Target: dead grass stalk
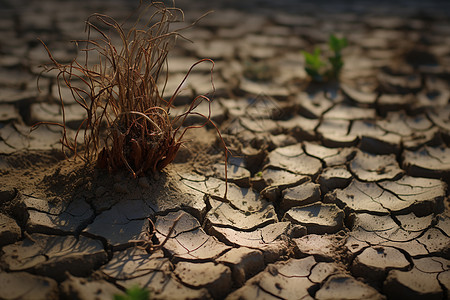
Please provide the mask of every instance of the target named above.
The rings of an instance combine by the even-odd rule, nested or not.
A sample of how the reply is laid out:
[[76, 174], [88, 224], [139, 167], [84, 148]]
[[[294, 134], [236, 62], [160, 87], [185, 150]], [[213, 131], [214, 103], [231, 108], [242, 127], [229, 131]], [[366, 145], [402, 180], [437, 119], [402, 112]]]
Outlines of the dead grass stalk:
[[[48, 47], [43, 43], [52, 64], [46, 70], [58, 70], [57, 80], [62, 110], [62, 123], [43, 123], [61, 126], [63, 131], [61, 141], [64, 152], [78, 156], [87, 161], [96, 161], [97, 166], [111, 171], [126, 168], [134, 177], [142, 175], [147, 171], [158, 172], [173, 161], [183, 141], [183, 136], [187, 130], [204, 126], [210, 122], [216, 128], [227, 157], [228, 150], [216, 126], [210, 119], [211, 109], [208, 115], [202, 115], [194, 110], [203, 101], [212, 102], [208, 96], [200, 95], [193, 100], [187, 111], [173, 119], [169, 117], [170, 109], [183, 84], [196, 65], [207, 62], [211, 63], [211, 82], [214, 90], [212, 78], [214, 63], [211, 59], [200, 60], [189, 69], [185, 77], [170, 99], [166, 101], [162, 97], [168, 78], [167, 65], [167, 56], [177, 37], [181, 36], [179, 31], [170, 31], [170, 24], [184, 20], [183, 12], [179, 9], [166, 6], [159, 2], [153, 2], [144, 8], [137, 22], [128, 30], [111, 17], [97, 13], [89, 17], [86, 22], [87, 40], [75, 41], [83, 56], [65, 65], [56, 61]], [[69, 138], [66, 123], [66, 116], [61, 91], [62, 84], [71, 90], [73, 98], [86, 112], [86, 116], [73, 138]], [[203, 125], [183, 127], [183, 123], [189, 114], [201, 115], [205, 120]], [[82, 151], [78, 149], [78, 137], [83, 134]], [[148, 21], [142, 18], [152, 9]], [[91, 63], [93, 54], [98, 58], [95, 64]], [[115, 45], [113, 38], [119, 40], [119, 45]]]

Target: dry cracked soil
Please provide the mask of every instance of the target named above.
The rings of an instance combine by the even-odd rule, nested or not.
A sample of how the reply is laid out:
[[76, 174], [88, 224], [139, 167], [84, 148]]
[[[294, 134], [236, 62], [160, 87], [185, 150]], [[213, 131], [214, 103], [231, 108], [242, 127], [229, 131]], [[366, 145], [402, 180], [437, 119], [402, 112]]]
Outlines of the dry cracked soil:
[[[450, 178], [450, 4], [446, 1], [194, 1], [177, 1], [189, 23], [212, 8], [216, 10], [183, 34], [194, 43], [179, 38], [169, 58], [168, 95], [178, 85], [191, 65], [201, 58], [215, 59], [214, 79], [215, 91], [211, 116], [233, 154], [228, 161], [228, 193], [225, 199], [225, 161], [214, 129], [209, 127], [191, 131], [175, 162], [159, 174], [133, 179], [126, 173], [109, 174], [79, 161], [66, 160], [61, 152], [59, 128], [45, 125], [30, 133], [31, 126], [40, 121], [60, 121], [61, 112], [54, 74], [44, 74], [36, 86], [40, 66], [49, 60], [37, 37], [45, 41], [58, 60], [69, 61], [77, 54], [70, 40], [85, 38], [83, 21], [94, 11], [110, 15], [123, 22], [136, 5], [130, 1], [76, 0], [0, 0], [0, 299], [111, 299], [135, 284], [149, 289], [153, 299], [450, 299], [450, 222], [448, 185]], [[344, 65], [339, 82], [315, 83], [308, 80], [300, 50], [311, 50], [316, 46], [325, 49], [330, 32], [346, 37], [350, 45], [343, 51]], [[194, 95], [211, 92], [209, 65], [201, 65], [192, 72], [176, 102], [174, 113], [181, 111]], [[68, 132], [76, 130], [85, 116], [63, 87]], [[186, 124], [202, 124], [203, 120], [191, 115]], [[207, 106], [200, 105], [196, 110], [207, 113]]]

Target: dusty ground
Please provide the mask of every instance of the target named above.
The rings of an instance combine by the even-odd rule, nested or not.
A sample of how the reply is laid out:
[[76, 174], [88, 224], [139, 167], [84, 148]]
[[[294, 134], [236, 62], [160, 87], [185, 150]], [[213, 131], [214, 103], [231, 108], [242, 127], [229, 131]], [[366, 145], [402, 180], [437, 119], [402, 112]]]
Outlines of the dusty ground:
[[[60, 150], [58, 129], [44, 126], [30, 133], [31, 126], [38, 121], [57, 121], [61, 118], [53, 74], [46, 74], [35, 87], [40, 65], [49, 59], [36, 38], [44, 39], [57, 58], [68, 61], [77, 53], [68, 41], [83, 38], [83, 22], [90, 13], [102, 12], [123, 20], [134, 7], [126, 1], [0, 1], [0, 299], [108, 299], [136, 284], [149, 288], [156, 299], [450, 299], [450, 224], [448, 183], [450, 179], [450, 5], [445, 1], [375, 2], [273, 1], [176, 2], [184, 9], [189, 22], [211, 9], [217, 10], [184, 34], [195, 43], [179, 40], [169, 60], [169, 93], [177, 86], [193, 62], [206, 57], [215, 59], [214, 79], [215, 91], [212, 116], [234, 156], [228, 160], [228, 197], [224, 199], [224, 160], [214, 128], [191, 131], [176, 161], [161, 173], [133, 180], [127, 173], [109, 174], [79, 160], [66, 160]], [[312, 50], [315, 45], [325, 48], [329, 32], [347, 36], [350, 46], [343, 52], [345, 65], [340, 83], [309, 83], [300, 50]], [[209, 65], [201, 65], [191, 75], [174, 111], [180, 111], [195, 94], [211, 92]], [[75, 103], [66, 97], [70, 129], [75, 130], [83, 117]], [[202, 121], [191, 117], [189, 125]]]

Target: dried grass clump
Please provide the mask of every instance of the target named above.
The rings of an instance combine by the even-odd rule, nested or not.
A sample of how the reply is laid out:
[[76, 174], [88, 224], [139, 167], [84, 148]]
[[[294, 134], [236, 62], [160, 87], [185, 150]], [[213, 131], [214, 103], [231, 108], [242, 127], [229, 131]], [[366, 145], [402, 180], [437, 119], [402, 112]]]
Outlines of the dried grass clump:
[[[140, 18], [129, 30], [109, 16], [98, 14], [91, 15], [86, 22], [87, 40], [77, 41], [77, 46], [86, 45], [81, 50], [84, 55], [82, 61], [77, 59], [68, 64], [58, 63], [53, 57], [49, 49], [44, 45], [52, 62], [50, 69], [59, 71], [57, 76], [59, 92], [63, 84], [71, 89], [74, 100], [86, 110], [86, 117], [77, 131], [74, 140], [68, 137], [65, 120], [64, 103], [61, 98], [63, 121], [59, 124], [63, 129], [62, 143], [64, 151], [78, 155], [77, 144], [78, 136], [84, 134], [82, 158], [88, 161], [97, 160], [97, 167], [112, 170], [127, 168], [135, 177], [143, 174], [147, 171], [156, 172], [164, 168], [173, 161], [181, 145], [184, 134], [188, 129], [205, 126], [210, 120], [210, 115], [201, 115], [193, 110], [203, 101], [211, 102], [204, 94], [194, 99], [186, 112], [171, 120], [169, 116], [170, 109], [182, 85], [194, 66], [205, 61], [211, 62], [211, 81], [214, 62], [206, 58], [193, 65], [171, 98], [167, 102], [161, 97], [167, 80], [167, 55], [175, 39], [179, 35], [178, 31], [171, 32], [169, 27], [172, 22], [183, 21], [183, 13], [180, 9], [166, 7], [163, 3], [154, 2], [144, 8], [144, 12], [154, 11], [146, 23]], [[205, 124], [197, 126], [182, 127], [183, 122], [189, 114], [198, 114], [205, 118]], [[120, 42], [119, 46], [114, 45], [112, 37], [117, 37]], [[99, 57], [95, 64], [90, 63], [94, 54]], [[144, 24], [143, 28], [138, 28], [140, 24]]]

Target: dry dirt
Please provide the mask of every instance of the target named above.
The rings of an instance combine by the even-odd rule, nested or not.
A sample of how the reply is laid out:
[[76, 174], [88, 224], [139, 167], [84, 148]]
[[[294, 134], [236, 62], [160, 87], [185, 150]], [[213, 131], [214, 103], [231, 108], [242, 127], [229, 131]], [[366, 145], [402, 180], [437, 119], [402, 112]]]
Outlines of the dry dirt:
[[[403, 2], [262, 1], [177, 2], [184, 10], [188, 23], [212, 8], [217, 10], [184, 34], [195, 43], [179, 40], [169, 59], [169, 95], [195, 61], [207, 57], [215, 60], [212, 118], [234, 156], [228, 159], [228, 188], [225, 196], [224, 156], [213, 126], [190, 131], [175, 161], [160, 173], [134, 179], [126, 171], [111, 174], [77, 158], [66, 159], [61, 151], [59, 130], [47, 125], [29, 133], [34, 122], [61, 120], [53, 74], [45, 75], [40, 81], [40, 93], [35, 86], [40, 64], [48, 62], [48, 57], [36, 38], [42, 38], [61, 60], [70, 60], [75, 53], [68, 40], [84, 38], [82, 21], [92, 12], [103, 12], [123, 21], [134, 7], [126, 1], [18, 1], [0, 0], [0, 299], [110, 299], [136, 284], [151, 291], [151, 299], [450, 299], [450, 207], [448, 186], [450, 179], [450, 5], [444, 1], [410, 1], [406, 8]], [[301, 50], [325, 49], [330, 32], [347, 37], [350, 46], [343, 51], [344, 67], [339, 82], [313, 83], [306, 77]], [[201, 65], [192, 72], [172, 112], [178, 114], [195, 95], [211, 92], [209, 66]], [[70, 96], [64, 106], [71, 112], [68, 129], [75, 130], [83, 118]], [[202, 124], [202, 120], [191, 116], [185, 125]], [[200, 112], [208, 111], [206, 106], [198, 106]]]

